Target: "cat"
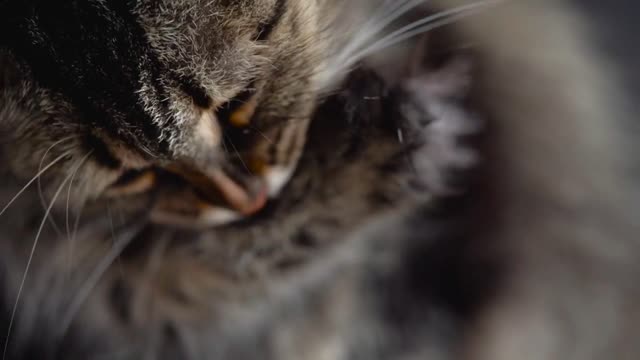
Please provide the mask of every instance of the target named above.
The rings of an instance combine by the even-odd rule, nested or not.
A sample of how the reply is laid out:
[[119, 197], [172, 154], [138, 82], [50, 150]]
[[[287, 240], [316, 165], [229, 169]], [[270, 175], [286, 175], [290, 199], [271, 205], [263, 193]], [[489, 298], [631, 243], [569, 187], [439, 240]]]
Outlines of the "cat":
[[[53, 271], [57, 298], [41, 316], [55, 315], [57, 320], [35, 317], [32, 324], [38, 327], [52, 325], [43, 341], [25, 344], [18, 356], [85, 358], [105, 352], [107, 357], [124, 358], [177, 358], [242, 357], [242, 351], [250, 351], [250, 357], [267, 350], [259, 347], [247, 349], [230, 347], [236, 332], [240, 332], [246, 341], [265, 336], [264, 331], [275, 331], [289, 321], [294, 329], [298, 320], [284, 318], [270, 326], [263, 318], [291, 301], [289, 293], [306, 288], [306, 265], [315, 257], [329, 252], [333, 244], [375, 215], [407, 203], [417, 203], [451, 191], [441, 177], [451, 168], [465, 169], [475, 161], [469, 149], [453, 144], [457, 137], [474, 131], [477, 124], [470, 114], [467, 121], [438, 128], [440, 114], [427, 107], [446, 108], [464, 92], [456, 85], [451, 92], [407, 103], [405, 90], [390, 89], [372, 71], [360, 70], [353, 73], [346, 82], [352, 84], [326, 100], [315, 115], [298, 173], [278, 199], [254, 217], [213, 231], [198, 231], [162, 226], [136, 214], [132, 218], [133, 224], [127, 222], [127, 212], [113, 202], [105, 212], [92, 217], [94, 210], [89, 210], [90, 221], [80, 227], [71, 244], [58, 239], [52, 226], [53, 239], [40, 239], [39, 254], [47, 254], [47, 259], [34, 258], [32, 268]], [[121, 326], [140, 329], [145, 335], [130, 342], [118, 343], [119, 334], [108, 334], [98, 347], [87, 350], [84, 346], [89, 337], [85, 330], [99, 328], [105, 325], [79, 325], [102, 312], [114, 315], [107, 321], [114, 330]], [[198, 317], [211, 315], [210, 328], [197, 335], [204, 341], [192, 347], [179, 338], [199, 326]], [[154, 285], [147, 291], [166, 293], [159, 296], [158, 309], [151, 309], [147, 292], [137, 285], [138, 276], [147, 277]], [[129, 270], [103, 273], [103, 264], [111, 265], [113, 255], [119, 255], [118, 263]], [[26, 312], [35, 315], [28, 299], [38, 299], [31, 287], [22, 302]], [[160, 343], [149, 342], [160, 327], [175, 334], [158, 334]], [[469, 66], [453, 73], [467, 79]], [[149, 254], [155, 254], [162, 265], [151, 265]], [[225, 338], [219, 343], [209, 343], [204, 336]], [[283, 280], [302, 281], [291, 290]], [[334, 201], [351, 203], [349, 207], [331, 205]], [[23, 330], [14, 329], [17, 345]], [[372, 186], [363, 188], [360, 182], [368, 178]], [[467, 86], [466, 81], [451, 78], [451, 82]], [[84, 236], [103, 239], [98, 245]], [[19, 326], [35, 331], [21, 319]], [[168, 255], [165, 251], [172, 253], [170, 262], [161, 259]], [[332, 182], [322, 181], [326, 175], [335, 178]], [[49, 266], [34, 265], [43, 259]], [[55, 258], [60, 260], [58, 266], [49, 261]], [[37, 226], [27, 226], [27, 232], [32, 232]], [[202, 252], [205, 262], [200, 262], [198, 252]], [[116, 243], [109, 249], [112, 235]], [[97, 295], [108, 302], [92, 299]], [[202, 271], [198, 280], [193, 275]], [[25, 337], [36, 341], [32, 334]], [[432, 156], [442, 153], [448, 157]]]
[[[243, 214], [251, 214], [261, 207], [269, 194], [275, 195], [290, 176], [300, 155], [309, 117], [315, 101], [327, 39], [316, 35], [325, 26], [320, 5], [314, 1], [212, 1], [192, 1], [86, 2], [55, 4], [43, 1], [3, 1], [3, 89], [12, 93], [4, 101], [5, 118], [21, 119], [24, 112], [34, 119], [28, 123], [7, 123], [6, 127], [21, 127], [7, 136], [18, 145], [6, 154], [13, 171], [31, 175], [41, 169], [40, 159], [68, 154], [46, 174], [63, 178], [78, 167], [78, 189], [71, 204], [103, 196], [132, 195], [149, 189], [155, 176], [147, 171], [155, 167], [174, 172], [197, 183], [206, 200], [188, 210], [207, 224], [224, 223]], [[171, 209], [172, 201], [164, 201], [157, 211], [164, 220], [173, 216], [184, 221], [186, 209]], [[40, 139], [31, 142], [24, 137]]]
[[[90, 2], [58, 5], [36, 2], [3, 2], [4, 25], [3, 52], [3, 148], [8, 208], [3, 211], [3, 227], [12, 239], [34, 236], [34, 257], [22, 264], [23, 241], [3, 240], [3, 281], [6, 285], [7, 334], [5, 353], [12, 357], [38, 356], [89, 357], [103, 350], [101, 345], [84, 352], [89, 333], [105, 324], [77, 325], [95, 314], [118, 310], [107, 326], [145, 329], [148, 336], [164, 325], [182, 333], [194, 325], [190, 314], [219, 316], [235, 305], [247, 313], [256, 313], [239, 295], [263, 284], [277, 290], [276, 273], [294, 271], [329, 244], [317, 247], [313, 243], [334, 241], [372, 215], [420, 192], [428, 181], [413, 180], [405, 160], [414, 141], [411, 128], [403, 129], [401, 120], [384, 122], [379, 114], [397, 117], [395, 107], [386, 104], [377, 110], [361, 110], [360, 93], [348, 96], [321, 116], [296, 179], [274, 204], [261, 204], [261, 190], [276, 197], [298, 162], [315, 94], [334, 80], [320, 71], [330, 62], [320, 54], [344, 40], [322, 32], [319, 15], [330, 10], [314, 2], [213, 3], [185, 2], [148, 3]], [[147, 255], [163, 249], [155, 237], [185, 240], [186, 247], [177, 246], [172, 264], [187, 266], [170, 275], [172, 266], [167, 262], [160, 276], [178, 276], [168, 289], [168, 303], [149, 319], [129, 299], [133, 279], [146, 272]], [[159, 354], [147, 335], [128, 344], [116, 344], [119, 334], [104, 334], [104, 346], [131, 351], [124, 356], [137, 358], [144, 349]], [[54, 276], [47, 291], [60, 295], [37, 312], [27, 299], [39, 299], [41, 269]], [[203, 287], [191, 295], [182, 288], [182, 276], [190, 274], [202, 272]], [[118, 255], [120, 267], [131, 254], [132, 268], [111, 279], [110, 258]], [[373, 185], [382, 171], [388, 179], [371, 188], [361, 188], [351, 179], [369, 176]], [[325, 202], [337, 192], [348, 189], [350, 207]], [[195, 226], [221, 225], [240, 218], [241, 222], [204, 233], [187, 231]], [[105, 289], [111, 305], [96, 311], [94, 297]], [[387, 96], [366, 75], [361, 83], [372, 82], [372, 104]], [[11, 181], [28, 183], [34, 173], [39, 185], [22, 193]], [[175, 351], [186, 351], [187, 344], [170, 337], [162, 341]], [[199, 250], [212, 260], [198, 265], [190, 256]], [[229, 300], [210, 307], [205, 297], [223, 295]], [[47, 333], [42, 342], [28, 344], [40, 338], [32, 324]], [[238, 24], [212, 20], [216, 15], [226, 19], [237, 18]], [[318, 180], [333, 174], [337, 183], [325, 184]], [[207, 37], [211, 33], [222, 34], [219, 43]], [[39, 254], [48, 254], [48, 266], [40, 262]], [[345, 107], [354, 107], [350, 112], [333, 119]], [[427, 119], [413, 119], [417, 127]], [[205, 349], [204, 358], [216, 349]], [[9, 304], [15, 295], [14, 311]], [[182, 231], [165, 225], [182, 226]], [[213, 329], [221, 323], [211, 320]]]
[[[628, 209], [634, 189], [617, 171], [616, 124], [601, 119], [623, 119], [626, 115], [612, 94], [618, 93], [592, 50], [582, 42], [589, 38], [574, 8], [556, 1], [496, 3], [453, 24], [451, 31], [426, 33], [428, 65], [407, 66], [405, 48], [384, 52], [342, 81], [341, 77], [365, 55], [373, 30], [392, 12], [419, 6], [418, 2], [206, 1], [161, 2], [90, 1], [58, 4], [36, 1], [0, 3], [2, 20], [0, 70], [3, 171], [2, 197], [10, 206], [1, 212], [0, 324], [8, 324], [4, 358], [231, 359], [514, 358], [601, 358], [598, 352], [615, 345], [620, 358], [638, 353], [621, 333], [621, 301], [633, 299], [633, 286], [623, 286], [634, 271], [633, 228]], [[440, 1], [420, 8], [421, 17], [462, 9], [481, 9], [469, 1]], [[21, 187], [40, 172], [38, 183], [20, 192]], [[393, 70], [413, 68], [407, 75]]]

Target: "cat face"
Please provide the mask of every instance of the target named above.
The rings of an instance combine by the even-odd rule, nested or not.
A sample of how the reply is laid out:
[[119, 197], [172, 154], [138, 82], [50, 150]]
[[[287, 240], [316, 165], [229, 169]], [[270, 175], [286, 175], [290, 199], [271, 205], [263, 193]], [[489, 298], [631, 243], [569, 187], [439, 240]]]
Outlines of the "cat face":
[[0, 129], [4, 140], [2, 152], [11, 172], [27, 179], [41, 172], [40, 178], [53, 195], [63, 185], [75, 182], [72, 203], [109, 196], [120, 198], [143, 194], [152, 190], [159, 193], [155, 214], [159, 220], [194, 219], [209, 224], [222, 222], [260, 210], [268, 196], [276, 195], [292, 174], [301, 153], [310, 113], [315, 103], [320, 73], [325, 61], [327, 36], [319, 36], [324, 27], [315, 1], [255, 0], [231, 1], [93, 1], [66, 3], [33, 0], [24, 2], [10, 1], [0, 5], [2, 34], [0, 38]]

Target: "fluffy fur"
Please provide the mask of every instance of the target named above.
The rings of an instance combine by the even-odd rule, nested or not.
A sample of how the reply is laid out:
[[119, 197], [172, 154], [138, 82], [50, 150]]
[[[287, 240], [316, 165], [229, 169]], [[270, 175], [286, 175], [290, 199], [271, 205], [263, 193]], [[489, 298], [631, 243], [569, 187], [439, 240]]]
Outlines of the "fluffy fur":
[[[619, 89], [590, 44], [591, 34], [571, 5], [549, 0], [535, 2], [509, 1], [456, 23], [442, 39], [437, 32], [428, 40], [426, 56], [436, 61], [391, 81], [366, 70], [356, 71], [316, 110], [297, 172], [278, 199], [256, 216], [234, 224], [201, 232], [147, 223], [149, 199], [98, 201], [84, 211], [76, 234], [64, 206], [53, 207], [51, 223], [45, 223], [14, 318], [12, 310], [43, 214], [36, 186], [23, 194], [0, 218], [1, 325], [14, 320], [7, 342], [7, 358], [238, 359], [510, 359], [515, 358], [568, 359], [633, 358], [639, 352], [626, 329], [635, 323], [636, 228], [632, 220], [636, 187], [621, 174], [626, 160], [618, 124], [627, 114], [618, 100]], [[27, 111], [36, 99], [13, 54], [4, 52], [1, 112], [8, 141], [3, 148], [6, 175], [1, 198], [8, 200], [21, 188], [21, 177], [34, 175], [46, 150], [68, 132], [69, 119], [57, 120], [66, 131], [54, 132], [56, 121], [39, 131], [40, 112]], [[172, 61], [188, 61], [198, 54], [193, 9], [184, 2], [167, 2], [158, 14], [138, 6], [142, 27], [173, 70], [179, 71]], [[264, 13], [256, 1], [235, 9], [234, 2], [213, 2], [230, 10], [221, 22], [236, 30], [228, 38], [241, 45], [243, 17], [231, 9], [255, 10], [249, 17]], [[306, 19], [300, 11], [329, 11], [318, 2], [289, 2], [289, 18]], [[474, 134], [482, 122], [487, 128], [473, 142], [477, 154], [470, 153], [464, 138]], [[46, 91], [37, 106], [60, 109], [55, 96]], [[407, 64], [400, 50], [374, 64]], [[295, 47], [281, 61], [289, 66], [305, 59]], [[161, 34], [173, 24], [188, 26], [178, 32], [191, 40]], [[64, 144], [51, 150], [52, 157], [77, 148]], [[324, 49], [344, 48], [341, 34]], [[328, 61], [317, 68], [338, 75], [339, 71]], [[430, 5], [449, 10], [451, 0]], [[272, 102], [278, 107], [287, 101], [275, 95]], [[77, 177], [85, 182], [92, 177], [79, 170]], [[290, 75], [276, 72], [274, 84]], [[287, 32], [282, 32], [279, 44], [286, 47]], [[333, 81], [319, 77], [320, 88]], [[330, 38], [311, 32], [312, 40]], [[73, 176], [63, 165], [58, 174]], [[372, 14], [361, 4], [352, 8]], [[349, 12], [354, 20], [368, 17]], [[251, 50], [238, 44], [237, 51]]]

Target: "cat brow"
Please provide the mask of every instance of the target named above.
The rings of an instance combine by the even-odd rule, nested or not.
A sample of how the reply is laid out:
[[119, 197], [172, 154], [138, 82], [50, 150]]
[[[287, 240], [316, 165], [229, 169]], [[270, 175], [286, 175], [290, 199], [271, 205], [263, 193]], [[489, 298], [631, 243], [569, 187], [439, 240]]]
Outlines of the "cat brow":
[[286, 10], [287, 0], [277, 0], [277, 1], [274, 7], [274, 11], [271, 17], [265, 23], [261, 23], [258, 32], [257, 40], [262, 41], [267, 40], [271, 34], [282, 18]]

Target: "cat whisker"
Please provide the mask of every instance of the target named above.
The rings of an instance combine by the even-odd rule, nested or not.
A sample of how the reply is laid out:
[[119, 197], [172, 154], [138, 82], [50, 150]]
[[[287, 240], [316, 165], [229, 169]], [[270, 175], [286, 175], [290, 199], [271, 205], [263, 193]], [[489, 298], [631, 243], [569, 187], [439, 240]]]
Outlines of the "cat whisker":
[[[230, 153], [228, 146], [227, 146], [225, 141], [222, 141], [221, 143], [224, 151], [226, 152], [224, 153]], [[226, 139], [226, 136], [223, 131], [223, 137], [224, 135]]]
[[379, 20], [375, 18], [371, 21], [366, 22], [361, 29], [349, 43], [335, 58], [330, 68], [330, 74], [326, 77], [329, 81], [342, 74], [352, 65], [344, 66], [347, 61], [354, 58], [354, 54], [367, 45], [386, 28], [393, 22], [413, 9], [427, 1], [428, 0], [415, 0], [411, 1], [401, 1], [396, 7], [388, 8], [383, 5], [383, 10], [387, 10]]
[[231, 138], [225, 134], [225, 138], [229, 141], [229, 143], [233, 149], [238, 158], [248, 173], [251, 174], [253, 173], [246, 164], [243, 159], [239, 151], [238, 151]]
[[158, 158], [158, 155], [155, 153], [145, 145], [143, 144], [138, 144], [138, 148], [151, 157], [151, 158], [156, 159]]
[[428, 0], [418, 0], [411, 2], [403, 2], [397, 7], [391, 10], [385, 19], [374, 26], [363, 26], [349, 45], [339, 53], [324, 72], [323, 76], [324, 80], [320, 87], [323, 89], [330, 88], [332, 83], [344, 74], [349, 72], [360, 61], [377, 52], [439, 27], [444, 26], [474, 14], [491, 6], [494, 6], [509, 0], [482, 0], [441, 11], [418, 20], [399, 29], [377, 40], [374, 39], [394, 21]]
[[60, 144], [74, 139], [78, 137], [76, 136], [71, 136], [64, 138], [57, 141], [52, 144], [44, 153], [40, 161], [39, 166], [39, 170], [42, 168], [44, 161], [49, 153], [52, 149]]
[[5, 206], [0, 212], [1, 217], [11, 205], [28, 189], [28, 187], [32, 185], [43, 174], [63, 159], [71, 155], [72, 153], [68, 152], [62, 154], [55, 159], [44, 168], [41, 170], [20, 190], [17, 193]]
[[[69, 212], [70, 205], [71, 189], [72, 187], [77, 173], [81, 167], [82, 166], [77, 166], [74, 170], [71, 178], [69, 184], [67, 191], [66, 205], [65, 216], [65, 222], [66, 228], [67, 236], [69, 239], [71, 235], [70, 228], [70, 224], [69, 219], [70, 221]], [[93, 151], [92, 149], [81, 161], [81, 163], [85, 161], [90, 156]]]
[[92, 291], [105, 273], [122, 253], [144, 226], [145, 221], [136, 221], [132, 226], [128, 227], [114, 243], [111, 249], [91, 273], [87, 279], [80, 287], [76, 295], [69, 305], [66, 311], [62, 317], [59, 339], [61, 339], [65, 336], [72, 324], [77, 314]]
[[[72, 235], [69, 241], [68, 255], [69, 257], [69, 264], [73, 264], [73, 258], [75, 246], [75, 242], [79, 229], [81, 216], [84, 210], [86, 204], [88, 200], [85, 199], [81, 204], [76, 215], [74, 222], [74, 226]], [[71, 273], [71, 269], [69, 269], [69, 274]]]
[[[117, 241], [116, 238], [116, 234], [113, 217], [112, 210], [111, 206], [109, 202], [107, 202], [106, 207], [107, 212], [107, 216], [109, 220], [110, 234], [111, 232], [112, 242], [112, 243], [114, 247]], [[119, 261], [118, 266], [119, 270], [122, 276], [124, 276], [124, 272], [122, 268], [121, 264]], [[119, 256], [114, 261], [114, 262], [118, 260]]]
[[[132, 297], [134, 299], [132, 306], [139, 308], [143, 307], [147, 304], [151, 303], [153, 295], [153, 288], [154, 278], [157, 278], [164, 263], [168, 247], [171, 241], [171, 234], [165, 233], [158, 237], [155, 241], [157, 241], [157, 246], [154, 247], [148, 257], [142, 275], [142, 281], [140, 281], [140, 285], [135, 288], [136, 294]], [[149, 337], [153, 339], [149, 341], [149, 349], [144, 353], [151, 354], [156, 346], [151, 346], [158, 341], [158, 336], [157, 332]], [[158, 357], [152, 356], [146, 357], [153, 359]]]
[[[369, 20], [362, 24], [361, 28], [350, 41], [346, 47], [342, 49], [341, 54], [337, 55], [337, 59], [342, 60], [348, 57], [364, 45], [374, 36], [385, 27], [386, 20], [398, 10], [402, 8], [412, 0], [402, 0], [396, 2], [395, 7], [389, 5], [394, 1], [384, 1], [377, 11], [373, 14]], [[420, 3], [427, 0], [419, 0]], [[413, 2], [419, 2], [414, 0]]]
[[[77, 136], [72, 136], [61, 139], [55, 142], [46, 150], [41, 159], [39, 164], [38, 171], [40, 171], [47, 156], [52, 149], [58, 145], [77, 138]], [[44, 196], [43, 190], [42, 189], [41, 178], [38, 178], [37, 183], [38, 193], [43, 210], [47, 208], [47, 202]], [[53, 219], [50, 219], [52, 225], [58, 234], [60, 234], [60, 231], [57, 225]]]
[[260, 130], [256, 127], [252, 126], [250, 126], [250, 130], [251, 129], [257, 133], [263, 138], [271, 145], [275, 145], [275, 142], [267, 136], [264, 132]]
[[414, 8], [427, 1], [427, 0], [405, 0], [400, 2], [394, 7], [389, 7], [389, 2], [385, 2], [381, 8], [380, 13], [362, 26], [362, 30], [358, 32], [354, 38], [338, 57], [336, 63], [340, 64], [345, 60], [352, 56], [353, 53], [367, 44], [370, 40], [376, 36], [394, 21]]
[[55, 193], [45, 212], [44, 216], [41, 222], [32, 245], [25, 270], [20, 284], [10, 318], [3, 353], [3, 360], [5, 360], [9, 345], [11, 333], [17, 310], [28, 274], [38, 243], [38, 241], [46, 223], [50, 213], [57, 199], [61, 193], [64, 187], [71, 177], [70, 173], [62, 182]]
[[[79, 164], [74, 169], [68, 186], [66, 202], [65, 213], [65, 221], [67, 237], [69, 244], [68, 263], [70, 267], [72, 263], [71, 238], [69, 216], [70, 198], [71, 190], [75, 177], [82, 166], [93, 152], [93, 150], [91, 150], [81, 159]], [[69, 274], [71, 271], [69, 268]]]
[[357, 53], [345, 62], [344, 68], [350, 67], [362, 59], [374, 53], [434, 29], [451, 23], [474, 14], [481, 10], [485, 10], [487, 7], [497, 5], [504, 0], [484, 0], [442, 11], [437, 13], [423, 18], [405, 26], [376, 41], [368, 47]]

